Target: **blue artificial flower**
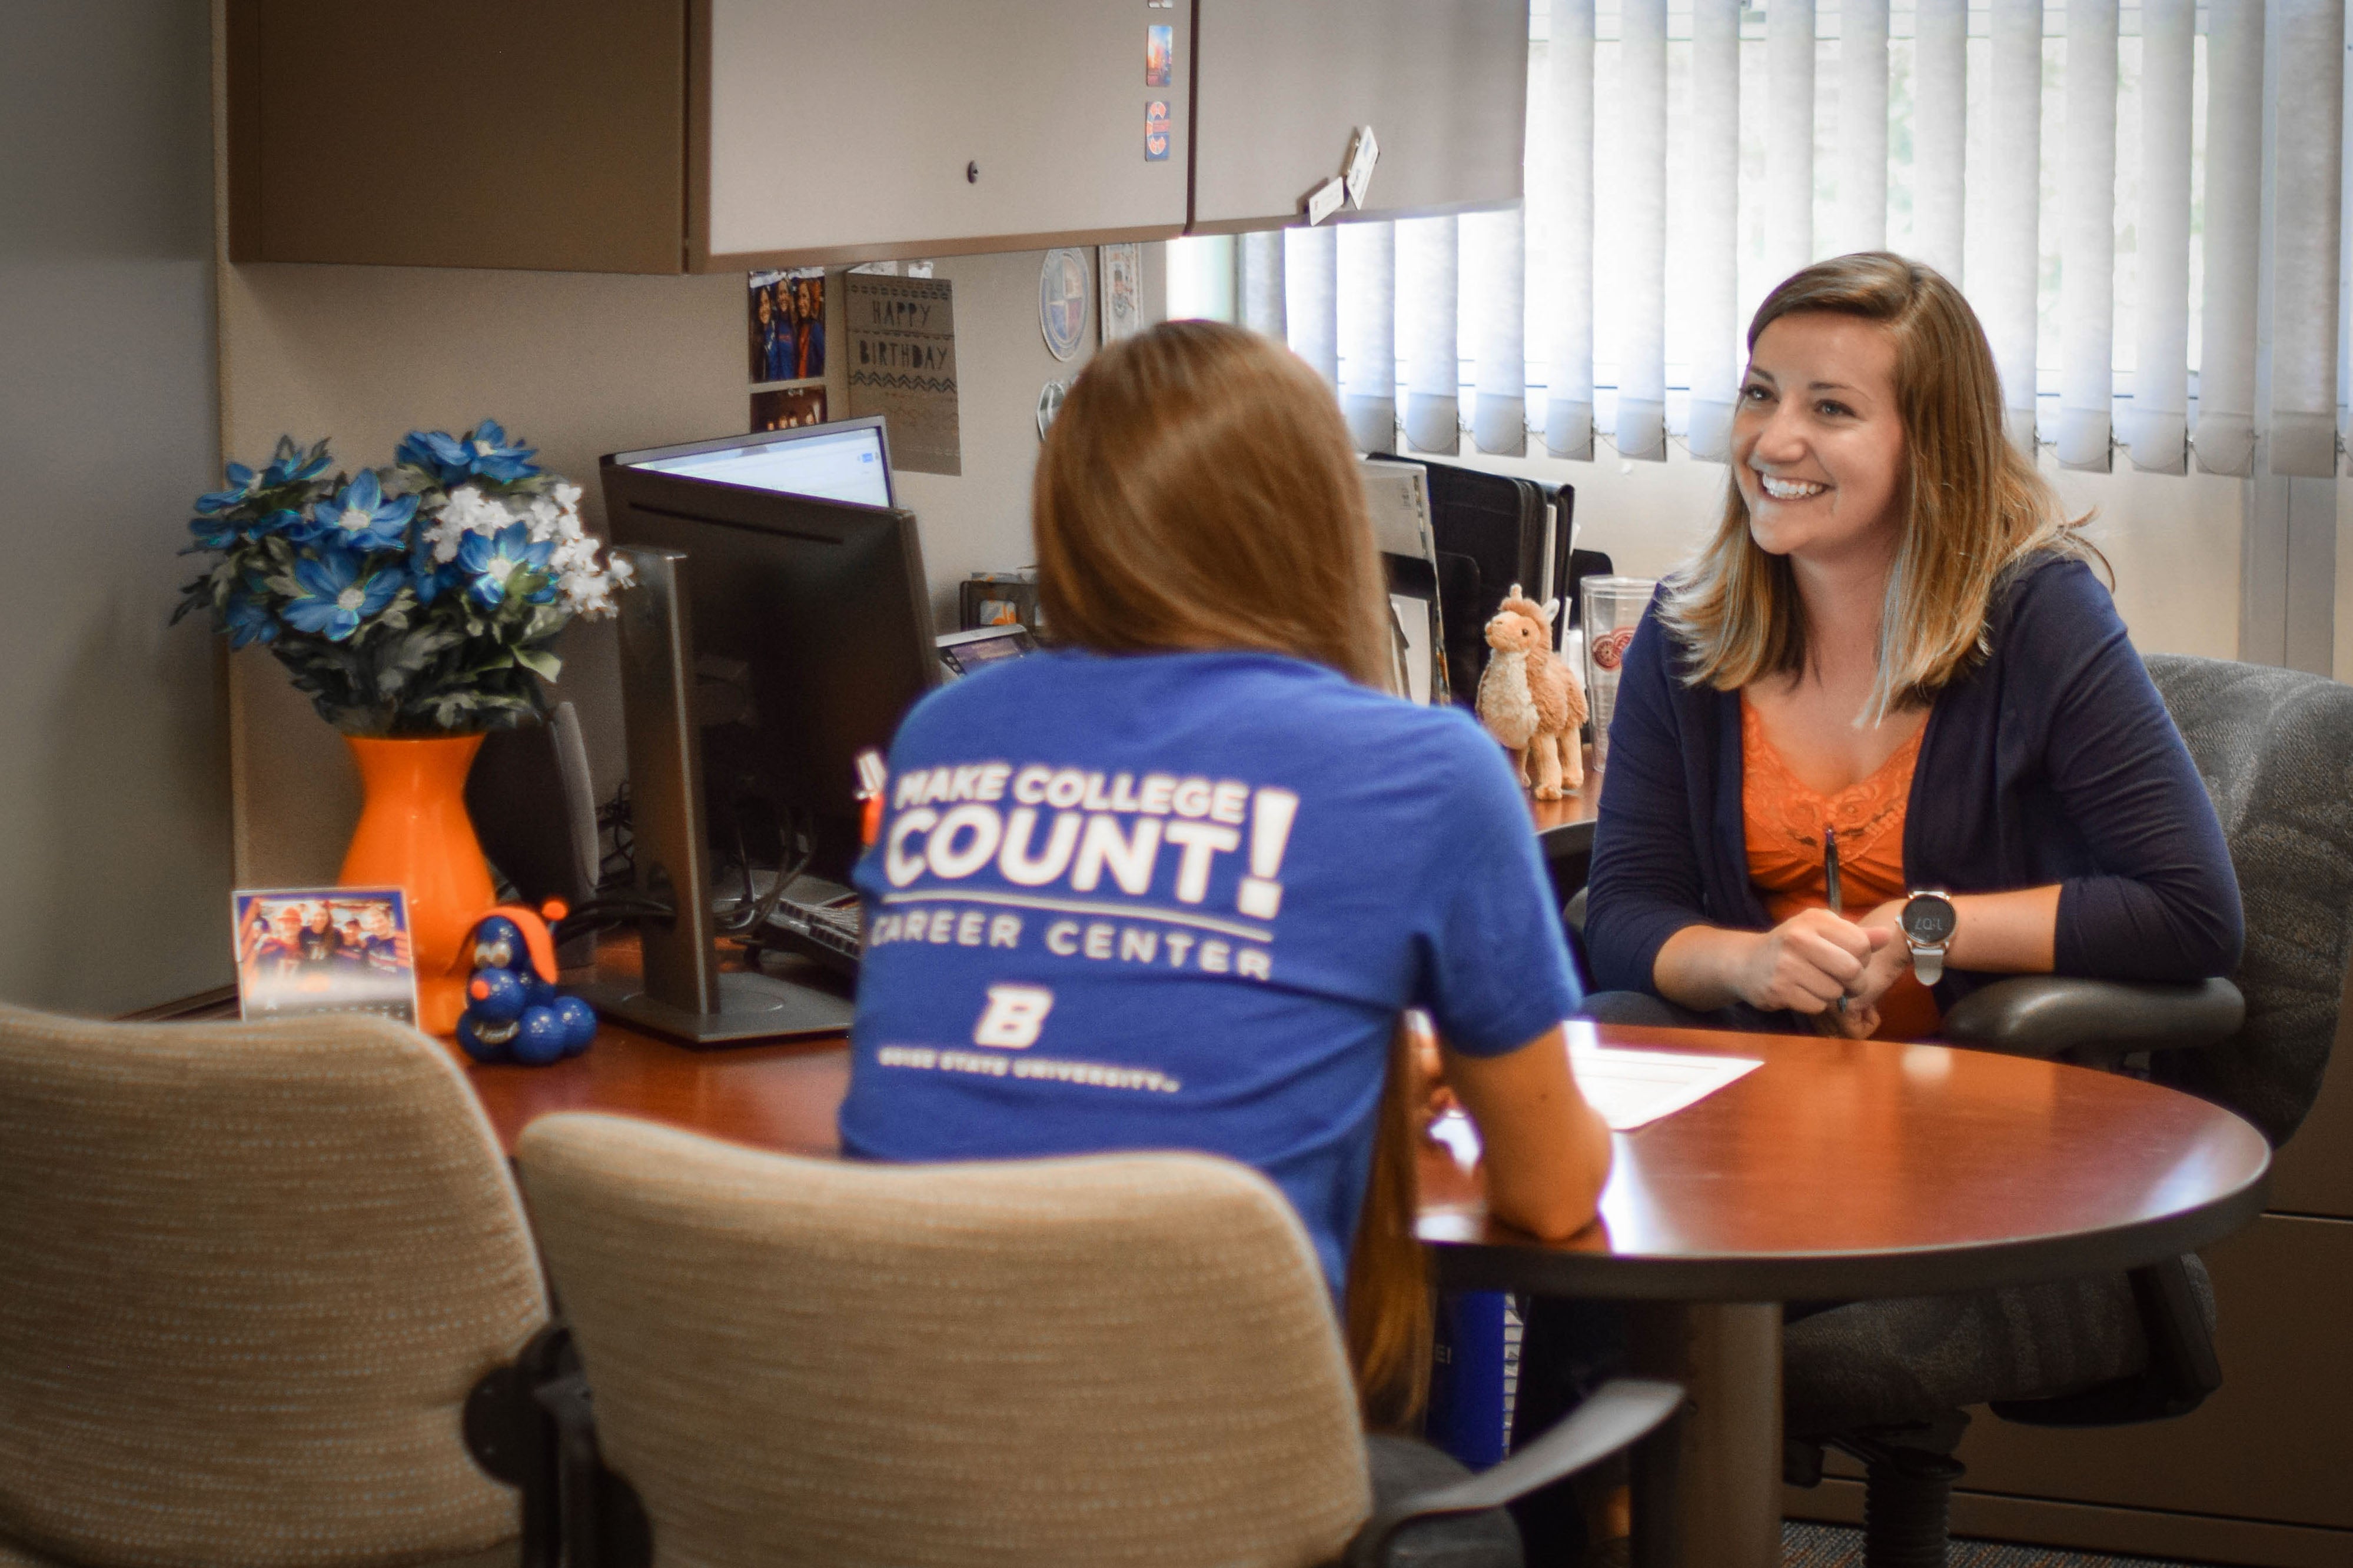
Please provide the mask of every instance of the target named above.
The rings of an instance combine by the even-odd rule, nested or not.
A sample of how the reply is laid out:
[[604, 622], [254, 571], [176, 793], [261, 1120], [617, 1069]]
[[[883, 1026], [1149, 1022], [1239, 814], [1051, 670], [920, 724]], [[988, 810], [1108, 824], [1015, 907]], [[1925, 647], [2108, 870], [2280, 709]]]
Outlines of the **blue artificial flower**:
[[216, 517], [197, 517], [188, 524], [197, 548], [217, 552], [226, 552], [240, 542], [294, 529], [302, 523], [301, 513], [282, 508], [258, 519], [231, 519]]
[[466, 574], [459, 562], [438, 563], [434, 556], [434, 547], [421, 525], [413, 529], [407, 568], [412, 587], [420, 605], [430, 605], [444, 593], [455, 590], [464, 583]]
[[544, 603], [553, 598], [553, 574], [549, 566], [555, 542], [532, 542], [528, 527], [519, 521], [492, 535], [469, 533], [460, 544], [457, 563], [470, 579], [468, 591], [483, 607], [497, 608], [512, 588], [517, 573], [528, 571], [539, 574], [543, 580], [540, 588], [530, 595], [529, 602]]
[[252, 492], [256, 477], [253, 469], [240, 463], [231, 462], [226, 466], [226, 477], [231, 488], [201, 495], [195, 505], [200, 515], [212, 516], [231, 510], [245, 501]]
[[456, 438], [445, 432], [411, 431], [396, 449], [396, 462], [428, 470], [446, 487], [462, 481], [470, 473], [467, 448]]
[[404, 584], [406, 574], [398, 568], [383, 569], [361, 580], [364, 562], [359, 553], [328, 545], [315, 557], [306, 557], [294, 563], [294, 576], [304, 592], [284, 606], [283, 618], [299, 630], [342, 642], [355, 634], [364, 620], [382, 611]]
[[259, 488], [267, 489], [312, 479], [326, 469], [330, 461], [323, 441], [313, 453], [307, 454], [292, 445], [290, 439], [281, 439], [279, 453], [263, 471]]
[[190, 521], [188, 526], [196, 548], [216, 552], [226, 552], [234, 546], [243, 535], [243, 526], [240, 522], [214, 516], [200, 516]]
[[400, 548], [406, 543], [407, 525], [417, 509], [417, 496], [385, 499], [374, 470], [364, 470], [334, 496], [312, 503], [305, 542], [324, 540], [333, 545], [362, 552]]
[[473, 477], [503, 483], [538, 474], [539, 467], [528, 461], [538, 449], [511, 444], [501, 426], [487, 419], [460, 437], [443, 432], [411, 431], [396, 450], [396, 460], [431, 471], [444, 487], [452, 487]]
[[232, 648], [242, 648], [256, 642], [267, 644], [278, 638], [280, 627], [276, 617], [266, 605], [240, 591], [232, 592], [221, 613], [222, 627], [229, 634]]

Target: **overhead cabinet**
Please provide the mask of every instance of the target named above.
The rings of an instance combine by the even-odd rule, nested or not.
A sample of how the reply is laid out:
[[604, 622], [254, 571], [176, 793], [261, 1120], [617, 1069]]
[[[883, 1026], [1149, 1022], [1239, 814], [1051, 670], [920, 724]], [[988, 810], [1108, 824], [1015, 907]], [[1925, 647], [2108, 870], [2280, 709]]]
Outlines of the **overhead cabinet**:
[[[344, 262], [664, 273], [1008, 249], [1178, 235], [1187, 218], [1191, 12], [1130, 0], [228, 0], [230, 255], [235, 261]], [[1169, 27], [1168, 85], [1147, 85], [1147, 27]]]
[[1198, 0], [1195, 8], [1198, 78], [1190, 226], [1197, 233], [1252, 231], [1300, 222], [1306, 195], [1340, 172], [1356, 128], [1372, 127], [1380, 151], [1364, 209], [1346, 217], [1428, 216], [1510, 205], [1522, 198], [1529, 24], [1526, 0]]
[[[1506, 205], [1518, 199], [1526, 56], [1525, 0], [1178, 0], [1173, 6], [1128, 0], [227, 0], [231, 259], [671, 273], [1031, 248], [1278, 226], [1297, 220], [1306, 191], [1338, 172], [1356, 126], [1373, 125], [1382, 146], [1368, 211], [1397, 215]], [[1197, 85], [1196, 25], [1207, 53]]]

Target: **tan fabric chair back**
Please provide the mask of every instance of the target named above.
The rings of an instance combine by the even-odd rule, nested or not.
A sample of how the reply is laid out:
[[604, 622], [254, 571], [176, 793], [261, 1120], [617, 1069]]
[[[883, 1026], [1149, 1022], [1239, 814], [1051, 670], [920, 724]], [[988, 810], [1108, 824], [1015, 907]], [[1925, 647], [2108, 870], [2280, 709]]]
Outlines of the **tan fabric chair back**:
[[1195, 1154], [1146, 1154], [933, 1166], [887, 1166], [769, 1155], [620, 1118], [567, 1113], [534, 1122], [517, 1151], [539, 1234], [584, 1360], [606, 1461], [635, 1485], [652, 1521], [656, 1568], [1111, 1568], [1219, 1564], [1299, 1568], [1333, 1560], [1370, 1510], [1365, 1456], [1353, 1390], [1329, 1297], [1303, 1230], [1276, 1189], [1248, 1168]]
[[517, 1194], [484, 1117], [446, 1050], [413, 1029], [365, 1016], [255, 1025], [101, 1025], [0, 1006], [0, 1539], [35, 1553], [102, 1568], [361, 1568], [475, 1553], [519, 1533], [518, 1495], [476, 1468], [461, 1440], [461, 1403], [482, 1373], [512, 1356], [546, 1319], [545, 1299]]

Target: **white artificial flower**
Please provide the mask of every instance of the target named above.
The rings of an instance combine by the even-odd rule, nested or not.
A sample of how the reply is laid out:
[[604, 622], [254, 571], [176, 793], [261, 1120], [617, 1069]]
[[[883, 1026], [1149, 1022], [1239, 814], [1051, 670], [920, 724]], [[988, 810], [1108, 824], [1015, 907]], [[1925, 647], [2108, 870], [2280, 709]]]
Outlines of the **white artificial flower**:
[[610, 616], [616, 611], [610, 598], [613, 584], [609, 578], [591, 571], [571, 571], [564, 574], [560, 580], [561, 590], [570, 608], [580, 616], [592, 619]]
[[543, 497], [533, 497], [522, 513], [529, 529], [529, 536], [533, 542], [546, 542], [559, 539], [558, 521], [560, 514], [554, 504]]
[[634, 580], [634, 565], [626, 556], [615, 555], [607, 561], [607, 571], [615, 585], [621, 588], [626, 588], [631, 585]]
[[514, 515], [503, 500], [484, 495], [473, 485], [460, 485], [451, 491], [423, 536], [432, 544], [435, 561], [445, 563], [456, 559], [462, 540], [470, 533], [493, 535], [514, 521]]

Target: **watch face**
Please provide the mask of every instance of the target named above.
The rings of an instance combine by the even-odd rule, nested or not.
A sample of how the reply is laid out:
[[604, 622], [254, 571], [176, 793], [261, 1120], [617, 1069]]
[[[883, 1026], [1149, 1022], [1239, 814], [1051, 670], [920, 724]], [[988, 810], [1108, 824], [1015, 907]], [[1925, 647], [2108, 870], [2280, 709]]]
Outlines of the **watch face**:
[[1939, 895], [1925, 894], [1913, 897], [1905, 904], [1899, 921], [1911, 943], [1926, 947], [1940, 946], [1949, 941], [1957, 923], [1956, 910], [1950, 900]]

